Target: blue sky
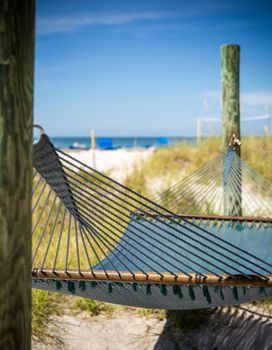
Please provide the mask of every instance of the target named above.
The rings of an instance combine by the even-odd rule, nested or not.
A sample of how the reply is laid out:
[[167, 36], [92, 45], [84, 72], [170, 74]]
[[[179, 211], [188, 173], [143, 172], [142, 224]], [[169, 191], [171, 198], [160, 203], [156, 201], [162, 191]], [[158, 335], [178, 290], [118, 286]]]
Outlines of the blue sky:
[[272, 1], [232, 1], [136, 0], [37, 0], [36, 31], [35, 97], [34, 119], [52, 136], [89, 136], [91, 127], [96, 130], [97, 135], [122, 136], [150, 136], [154, 135], [187, 136], [195, 134], [195, 120], [197, 116], [209, 115], [220, 118], [220, 45], [228, 43], [236, 43], [241, 45], [241, 94], [242, 112], [244, 116], [264, 113], [264, 103], [269, 104], [272, 111]]

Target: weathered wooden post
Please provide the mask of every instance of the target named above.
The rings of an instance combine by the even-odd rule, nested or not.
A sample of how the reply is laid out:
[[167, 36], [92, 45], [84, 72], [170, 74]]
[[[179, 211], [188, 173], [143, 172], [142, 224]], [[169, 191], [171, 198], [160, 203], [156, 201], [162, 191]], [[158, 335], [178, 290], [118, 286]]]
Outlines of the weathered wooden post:
[[0, 349], [31, 349], [31, 206], [32, 172], [32, 130], [33, 96], [34, 39], [34, 0], [0, 0], [0, 7], [0, 286]]
[[[223, 149], [226, 150], [228, 149], [229, 145], [233, 140], [234, 134], [237, 139], [241, 140], [240, 139], [240, 112], [239, 89], [240, 54], [240, 45], [223, 45], [221, 48], [221, 53], [222, 67], [221, 71], [222, 89], [222, 109], [223, 141]], [[240, 156], [240, 147], [238, 144], [233, 146], [235, 148], [235, 152]]]
[[[241, 137], [240, 132], [240, 117], [239, 84], [240, 56], [240, 46], [238, 45], [230, 44], [221, 46], [221, 70], [222, 92], [222, 135], [223, 151], [227, 152], [230, 145], [235, 152], [239, 157], [241, 152], [240, 141]], [[241, 202], [241, 175], [236, 184], [235, 194], [233, 190], [233, 186], [230, 186], [229, 180], [232, 169], [232, 164], [233, 160], [228, 157], [225, 157], [224, 172], [224, 197], [225, 215], [242, 215]], [[236, 166], [240, 167], [240, 163], [235, 165], [238, 165]]]

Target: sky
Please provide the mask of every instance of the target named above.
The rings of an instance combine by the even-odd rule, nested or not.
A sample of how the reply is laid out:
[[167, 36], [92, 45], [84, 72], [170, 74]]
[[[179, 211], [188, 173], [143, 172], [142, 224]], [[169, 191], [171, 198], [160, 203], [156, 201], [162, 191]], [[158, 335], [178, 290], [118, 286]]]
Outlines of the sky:
[[272, 113], [272, 2], [264, 0], [195, 1], [180, 0], [37, 0], [36, 21], [34, 121], [42, 126], [50, 136], [89, 136], [93, 127], [98, 136], [195, 136], [196, 117], [208, 117], [221, 118], [220, 45], [232, 43], [241, 45], [240, 82], [241, 104], [242, 117], [264, 114], [264, 106], [269, 106]]

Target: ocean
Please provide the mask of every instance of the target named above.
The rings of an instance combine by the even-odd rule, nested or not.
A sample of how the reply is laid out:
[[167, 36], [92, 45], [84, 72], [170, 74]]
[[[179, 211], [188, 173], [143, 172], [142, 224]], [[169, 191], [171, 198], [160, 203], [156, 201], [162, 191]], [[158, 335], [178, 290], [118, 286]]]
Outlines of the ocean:
[[[139, 147], [143, 148], [154, 147], [160, 147], [167, 146], [183, 142], [193, 144], [195, 144], [195, 137], [97, 137], [96, 140], [97, 148], [102, 149], [134, 148]], [[91, 141], [89, 137], [50, 137], [55, 147], [60, 148], [90, 148]]]

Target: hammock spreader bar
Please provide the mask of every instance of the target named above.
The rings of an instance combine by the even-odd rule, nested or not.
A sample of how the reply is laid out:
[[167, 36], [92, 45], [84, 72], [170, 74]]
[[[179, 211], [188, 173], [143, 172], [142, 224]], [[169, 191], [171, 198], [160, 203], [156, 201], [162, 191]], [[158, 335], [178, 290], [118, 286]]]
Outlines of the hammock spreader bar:
[[93, 281], [103, 281], [140, 283], [155, 284], [162, 283], [169, 284], [186, 285], [190, 284], [195, 285], [201, 285], [199, 284], [214, 286], [220, 285], [225, 286], [272, 287], [272, 274], [265, 279], [254, 276], [250, 279], [238, 275], [236, 276], [223, 275], [219, 278], [217, 275], [208, 274], [204, 277], [202, 277], [198, 274], [194, 273], [190, 273], [190, 278], [186, 275], [179, 273], [175, 277], [169, 273], [162, 273], [162, 276], [153, 272], [146, 272], [145, 274], [138, 272], [134, 273], [133, 275], [126, 271], [111, 271], [107, 270], [107, 272], [96, 270], [92, 273], [89, 271], [80, 271], [80, 273], [75, 270], [69, 270], [65, 272], [61, 270], [55, 270], [54, 272], [44, 269], [41, 271], [35, 268], [32, 272], [32, 277], [37, 278], [59, 280], [70, 280]]

